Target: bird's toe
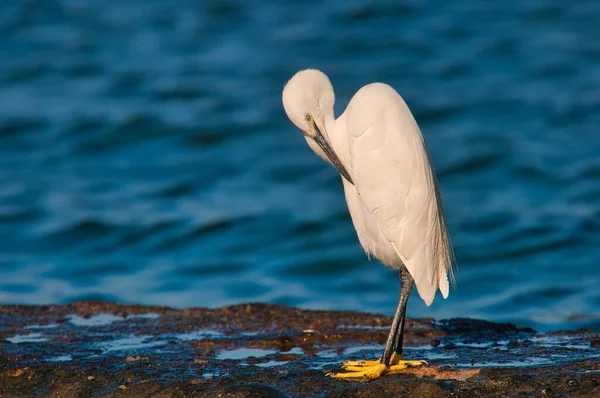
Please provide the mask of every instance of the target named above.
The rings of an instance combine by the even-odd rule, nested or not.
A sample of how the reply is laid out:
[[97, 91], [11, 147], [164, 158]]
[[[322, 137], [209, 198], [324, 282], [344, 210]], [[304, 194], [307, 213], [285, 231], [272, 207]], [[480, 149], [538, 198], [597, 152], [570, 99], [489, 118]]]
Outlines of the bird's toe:
[[395, 355], [392, 359], [390, 366], [387, 366], [383, 364], [378, 360], [347, 361], [342, 363], [343, 372], [329, 373], [326, 375], [333, 378], [353, 380], [356, 381], [368, 381], [376, 379], [385, 374], [396, 374], [401, 373], [408, 368], [427, 365], [427, 362], [423, 360], [402, 360], [399, 355]]
[[349, 372], [329, 373], [327, 375], [333, 378], [346, 379], [360, 381], [366, 381], [373, 380], [378, 378], [386, 371], [387, 367], [381, 363], [377, 363], [377, 365], [368, 367], [364, 366], [349, 366], [344, 368]]
[[341, 364], [344, 369], [348, 369], [348, 367], [372, 367], [377, 365], [381, 363], [379, 359], [374, 359], [376, 360], [370, 360], [346, 361]]

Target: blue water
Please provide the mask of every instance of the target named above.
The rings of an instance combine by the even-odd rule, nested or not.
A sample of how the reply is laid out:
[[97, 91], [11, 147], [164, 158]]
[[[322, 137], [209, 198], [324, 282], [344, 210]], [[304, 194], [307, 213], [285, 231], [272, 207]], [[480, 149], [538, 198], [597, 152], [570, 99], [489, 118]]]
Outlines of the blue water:
[[174, 306], [218, 306], [251, 301], [280, 303], [308, 308], [373, 311], [392, 315], [399, 291], [395, 273], [366, 258], [359, 245], [344, 202], [341, 183], [334, 169], [317, 158], [284, 114], [280, 100], [282, 87], [295, 71], [310, 66], [328, 73], [336, 90], [338, 114], [359, 87], [374, 80], [390, 83], [403, 95], [420, 124], [437, 170], [459, 266], [457, 290], [428, 308], [414, 295], [409, 305], [409, 315], [441, 318], [463, 316], [512, 321], [544, 330], [582, 326], [600, 329], [600, 1], [487, 2], [309, 1], [162, 1], [5, 0], [0, 8], [0, 303], [60, 303], [88, 299]]

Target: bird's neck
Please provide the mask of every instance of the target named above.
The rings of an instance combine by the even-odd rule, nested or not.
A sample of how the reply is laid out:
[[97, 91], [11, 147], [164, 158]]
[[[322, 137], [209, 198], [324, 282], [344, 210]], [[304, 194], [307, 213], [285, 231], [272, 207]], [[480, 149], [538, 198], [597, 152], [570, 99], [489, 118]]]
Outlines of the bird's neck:
[[332, 115], [330, 119], [325, 120], [326, 127], [329, 135], [330, 144], [342, 162], [347, 171], [348, 171], [352, 177], [352, 170], [350, 162], [349, 144], [347, 134], [346, 111], [336, 119]]
[[[352, 177], [352, 169], [350, 166], [350, 158], [347, 134], [346, 133], [346, 116], [344, 112], [336, 121], [332, 112], [331, 116], [324, 119], [324, 127], [326, 138], [345, 168], [350, 174]], [[305, 137], [308, 144], [315, 154], [325, 161], [331, 164], [331, 161], [313, 139]]]

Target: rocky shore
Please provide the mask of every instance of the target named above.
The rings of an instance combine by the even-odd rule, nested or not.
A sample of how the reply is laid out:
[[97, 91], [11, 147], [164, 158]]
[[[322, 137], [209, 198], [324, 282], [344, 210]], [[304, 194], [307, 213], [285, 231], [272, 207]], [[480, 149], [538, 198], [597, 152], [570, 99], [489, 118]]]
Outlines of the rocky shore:
[[329, 371], [339, 369], [339, 361], [351, 359], [372, 359], [380, 355], [391, 321], [389, 317], [363, 313], [312, 311], [267, 304], [247, 304], [215, 309], [193, 308], [181, 310], [159, 307], [84, 302], [58, 306], [0, 306], [0, 397], [46, 396], [55, 397], [396, 397], [512, 397], [517, 396], [600, 397], [600, 335], [587, 330], [567, 331], [540, 334], [531, 329], [519, 329], [512, 325], [467, 319], [436, 320], [430, 319], [408, 319], [405, 340], [405, 358], [426, 359], [430, 366], [406, 370], [405, 374], [388, 376], [366, 383], [331, 379], [324, 375]]

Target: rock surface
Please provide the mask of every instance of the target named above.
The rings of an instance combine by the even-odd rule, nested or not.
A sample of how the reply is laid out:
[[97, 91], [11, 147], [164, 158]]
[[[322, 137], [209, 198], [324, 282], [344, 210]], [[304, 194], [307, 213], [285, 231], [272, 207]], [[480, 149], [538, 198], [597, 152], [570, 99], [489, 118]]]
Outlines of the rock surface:
[[338, 370], [340, 361], [351, 359], [373, 359], [381, 354], [392, 318], [365, 313], [310, 311], [274, 305], [250, 304], [214, 309], [195, 308], [179, 310], [169, 308], [84, 302], [57, 306], [0, 306], [0, 397], [40, 396], [81, 397], [109, 396], [124, 397], [380, 397], [388, 396], [435, 397], [545, 396], [600, 397], [600, 334], [584, 330], [539, 334], [530, 329], [518, 329], [512, 325], [465, 319], [455, 319], [437, 322], [431, 319], [407, 319], [404, 357], [429, 360], [429, 367], [408, 369], [405, 374], [385, 376], [368, 384], [326, 378], [327, 371]]

